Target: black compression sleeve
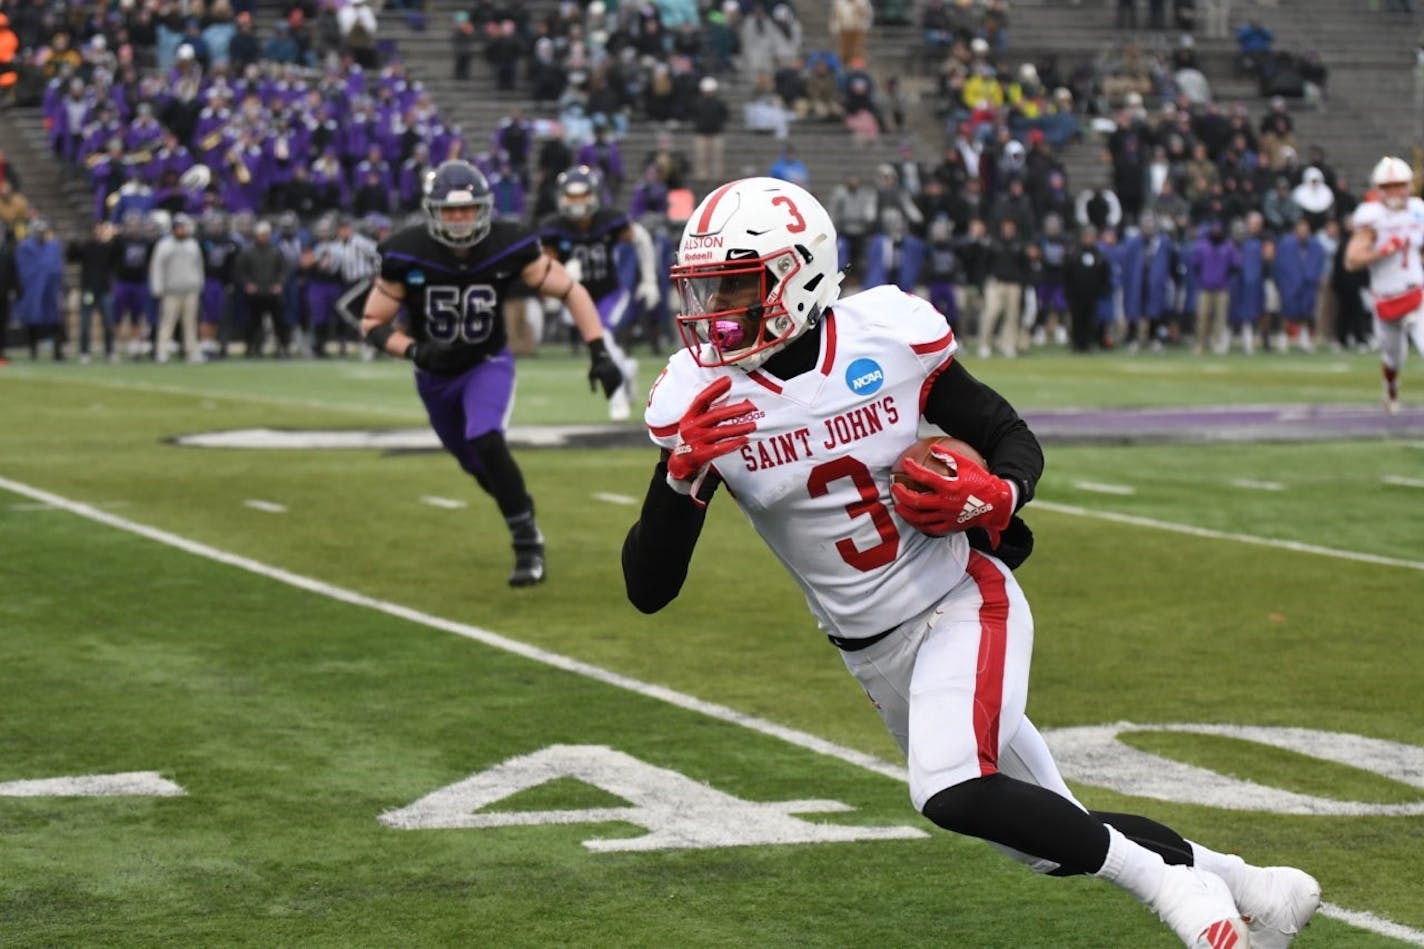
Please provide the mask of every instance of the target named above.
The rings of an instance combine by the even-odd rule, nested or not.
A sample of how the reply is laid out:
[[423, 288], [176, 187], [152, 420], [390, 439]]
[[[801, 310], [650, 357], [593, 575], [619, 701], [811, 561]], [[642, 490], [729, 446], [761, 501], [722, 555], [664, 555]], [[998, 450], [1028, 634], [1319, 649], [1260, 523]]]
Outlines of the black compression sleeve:
[[[638, 521], [630, 530], [623, 545], [622, 564], [627, 595], [631, 603], [643, 613], [655, 613], [676, 598], [685, 580], [692, 555], [704, 522], [706, 508], [668, 486], [665, 450], [654, 471]], [[699, 496], [706, 503], [716, 488], [715, 476], [710, 473]]]
[[1035, 486], [1043, 470], [1043, 454], [1037, 439], [1009, 402], [993, 389], [975, 378], [956, 360], [935, 379], [925, 404], [924, 415], [926, 420], [979, 449], [988, 461], [990, 470], [1000, 477], [1012, 479], [1019, 487], [1018, 506], [1022, 507], [1032, 498]]

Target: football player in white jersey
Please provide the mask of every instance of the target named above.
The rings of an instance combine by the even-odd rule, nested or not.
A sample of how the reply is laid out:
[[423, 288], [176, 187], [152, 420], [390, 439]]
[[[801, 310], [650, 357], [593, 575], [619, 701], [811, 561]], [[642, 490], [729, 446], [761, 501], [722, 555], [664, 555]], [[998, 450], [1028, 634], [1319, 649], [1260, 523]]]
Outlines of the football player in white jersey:
[[1421, 253], [1424, 249], [1424, 201], [1412, 195], [1413, 173], [1409, 165], [1399, 158], [1387, 156], [1379, 161], [1371, 174], [1371, 185], [1380, 197], [1361, 204], [1354, 213], [1352, 237], [1346, 251], [1345, 266], [1352, 271], [1369, 267], [1370, 291], [1373, 301], [1375, 333], [1380, 345], [1386, 411], [1395, 414], [1400, 410], [1398, 378], [1406, 357], [1409, 339], [1424, 355], [1424, 268], [1421, 264]]
[[[748, 178], [725, 184], [704, 198], [686, 225], [671, 274], [685, 348], [674, 355], [650, 394], [645, 420], [661, 453], [638, 519], [625, 540], [622, 558], [628, 597], [644, 613], [659, 611], [679, 594], [711, 499], [720, 483], [799, 584], [812, 612], [907, 756], [913, 805], [940, 827], [987, 840], [1042, 873], [1097, 875], [1119, 885], [1155, 911], [1187, 947], [1286, 947], [1319, 906], [1319, 884], [1293, 868], [1259, 868], [1203, 847], [1144, 817], [1088, 811], [1074, 798], [1025, 710], [1033, 632], [1030, 607], [1011, 572], [1032, 550], [1032, 534], [1014, 512], [1031, 498], [1043, 464], [1038, 441], [1011, 406], [962, 367], [954, 334], [930, 303], [887, 285], [841, 299], [835, 228], [822, 204], [802, 188], [774, 178]], [[906, 463], [924, 493], [891, 484], [891, 466], [917, 436], [922, 419], [970, 443], [987, 459], [987, 469], [955, 453], [955, 477]]]

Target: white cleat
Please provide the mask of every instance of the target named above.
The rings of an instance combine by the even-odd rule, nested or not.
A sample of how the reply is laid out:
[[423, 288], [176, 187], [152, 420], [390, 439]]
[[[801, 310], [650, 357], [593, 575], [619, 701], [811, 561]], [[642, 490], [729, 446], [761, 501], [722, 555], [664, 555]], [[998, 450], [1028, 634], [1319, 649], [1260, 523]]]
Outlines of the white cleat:
[[1391, 398], [1387, 398], [1385, 402], [1385, 406], [1387, 414], [1392, 415], [1398, 415], [1402, 409], [1398, 399]]
[[627, 421], [631, 415], [631, 405], [626, 386], [620, 386], [608, 400], [609, 419], [613, 421]]
[[1321, 903], [1321, 890], [1318, 881], [1306, 872], [1290, 867], [1257, 867], [1246, 865], [1236, 903], [1241, 912], [1247, 919], [1253, 947], [1257, 949], [1286, 949], [1314, 915]]
[[1252, 945], [1247, 927], [1225, 881], [1213, 874], [1195, 867], [1168, 865], [1160, 890], [1151, 907], [1188, 949], [1249, 949]]

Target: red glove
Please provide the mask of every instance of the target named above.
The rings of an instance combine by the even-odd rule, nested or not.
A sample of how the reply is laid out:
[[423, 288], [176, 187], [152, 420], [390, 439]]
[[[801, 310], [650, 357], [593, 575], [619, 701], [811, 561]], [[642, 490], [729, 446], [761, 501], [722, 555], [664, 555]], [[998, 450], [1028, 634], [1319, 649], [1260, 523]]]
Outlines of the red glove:
[[730, 389], [732, 381], [729, 376], [721, 376], [699, 393], [678, 423], [679, 439], [667, 462], [669, 484], [680, 493], [692, 494], [712, 461], [725, 454], [739, 449], [749, 441], [748, 435], [757, 428], [754, 421], [731, 421], [754, 411], [754, 405], [748, 400], [713, 407], [715, 403], [724, 398]]
[[1001, 532], [1009, 526], [1013, 514], [1014, 491], [1009, 482], [990, 473], [973, 460], [936, 444], [930, 450], [932, 455], [954, 469], [955, 475], [945, 475], [909, 459], [904, 462], [905, 473], [919, 485], [929, 490], [918, 491], [901, 483], [892, 483], [891, 490], [896, 512], [909, 524], [926, 535], [939, 536], [980, 527], [987, 532], [992, 546], [998, 547]]
[[1387, 257], [1395, 253], [1406, 250], [1409, 245], [1409, 240], [1407, 237], [1395, 235], [1380, 248], [1379, 253], [1380, 258]]

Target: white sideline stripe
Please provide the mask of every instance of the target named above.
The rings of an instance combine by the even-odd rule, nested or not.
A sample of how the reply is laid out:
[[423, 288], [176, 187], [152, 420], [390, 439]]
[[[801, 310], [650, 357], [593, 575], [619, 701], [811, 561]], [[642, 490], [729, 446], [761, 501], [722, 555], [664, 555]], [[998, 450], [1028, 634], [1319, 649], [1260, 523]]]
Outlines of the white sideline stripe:
[[1413, 945], [1424, 946], [1424, 932], [1382, 918], [1367, 912], [1350, 910], [1328, 902], [1323, 902], [1318, 912], [1323, 916]]
[[[76, 515], [202, 557], [329, 598], [458, 635], [490, 647], [784, 741], [789, 744], [845, 762], [905, 784], [908, 780], [907, 769], [876, 757], [779, 724], [661, 686], [648, 683], [518, 641], [472, 625], [456, 622], [300, 575], [105, 512], [94, 507], [0, 476], [0, 488], [62, 509]], [[1424, 933], [1368, 913], [1353, 911], [1328, 904], [1322, 912], [1344, 923], [1424, 947]]]
[[434, 507], [451, 510], [466, 508], [467, 504], [465, 501], [435, 496], [424, 496], [419, 500], [423, 503]]
[[1401, 559], [1298, 542], [1216, 530], [1109, 511], [1100, 511], [1035, 498], [1032, 502], [1034, 508], [1058, 513], [1156, 529], [1210, 539], [1232, 541], [1261, 546], [1270, 547], [1352, 561], [1424, 571], [1424, 562]]
[[1390, 475], [1382, 476], [1382, 482], [1389, 485], [1419, 488], [1424, 488], [1424, 479]]
[[1277, 492], [1285, 490], [1285, 485], [1279, 482], [1248, 479], [1242, 478], [1238, 479], [1234, 479], [1229, 482], [1231, 486], [1245, 489]]
[[[17, 502], [9, 505], [9, 510], [17, 512], [31, 512], [61, 510], [53, 505], [45, 503], [31, 502]], [[127, 506], [129, 502], [121, 500], [101, 502], [96, 506], [109, 509]]]
[[590, 496], [594, 499], [608, 503], [626, 506], [636, 505], [639, 501], [634, 497], [622, 494], [606, 492], [595, 492]]
[[1090, 481], [1079, 480], [1073, 482], [1073, 487], [1088, 492], [1124, 496], [1136, 494], [1135, 486], [1123, 485]]
[[244, 502], [244, 506], [257, 510], [269, 513], [284, 513], [288, 510], [284, 505], [274, 502], [258, 499], [249, 499]]

